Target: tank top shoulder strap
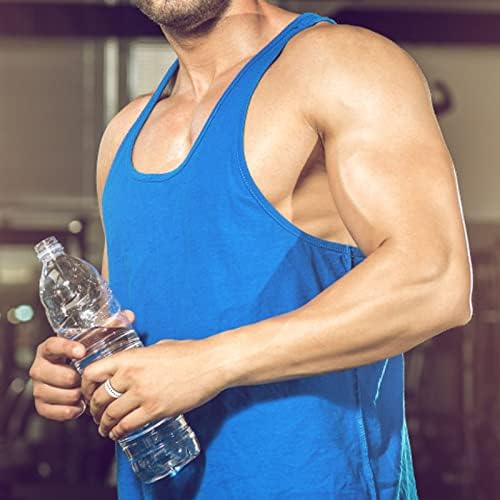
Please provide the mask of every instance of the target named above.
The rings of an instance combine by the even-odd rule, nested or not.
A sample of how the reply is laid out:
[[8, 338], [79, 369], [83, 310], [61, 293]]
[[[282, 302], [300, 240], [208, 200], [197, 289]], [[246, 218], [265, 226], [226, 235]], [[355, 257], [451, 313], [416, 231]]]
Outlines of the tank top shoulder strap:
[[[217, 125], [213, 125], [215, 133], [220, 133], [222, 128], [225, 132], [226, 140], [231, 141], [231, 136], [239, 136], [243, 128], [251, 98], [263, 76], [272, 64], [279, 56], [289, 41], [298, 33], [316, 24], [324, 21], [337, 24], [334, 19], [314, 12], [306, 12], [299, 15], [247, 63], [233, 83], [233, 87], [226, 100], [223, 116]], [[241, 147], [240, 141], [236, 141], [237, 145]]]
[[[313, 12], [304, 12], [293, 20], [246, 64], [229, 86], [220, 99], [217, 106], [224, 109], [217, 110], [222, 117], [211, 125], [214, 132], [218, 133], [221, 126], [225, 133], [217, 139], [221, 141], [224, 135], [228, 140], [231, 134], [227, 134], [229, 122], [236, 118], [234, 125], [241, 125], [237, 117], [244, 116], [251, 97], [258, 83], [267, 69], [278, 56], [291, 38], [299, 32], [322, 21], [326, 21], [337, 24], [332, 18]], [[145, 106], [129, 130], [120, 147], [120, 152], [130, 155], [136, 138], [175, 72], [179, 66], [179, 59], [177, 58], [171, 64]], [[209, 122], [216, 116], [215, 112], [210, 117]], [[208, 122], [204, 128], [208, 129]]]
[[289, 41], [298, 33], [320, 22], [326, 21], [336, 25], [336, 20], [329, 17], [323, 16], [313, 12], [305, 12], [298, 17], [261, 51], [250, 63], [248, 69], [243, 76], [238, 88], [238, 99], [245, 101], [245, 98], [251, 96], [263, 75], [274, 61], [281, 53]]
[[123, 142], [123, 146], [131, 146], [133, 143], [140, 130], [145, 123], [169, 82], [179, 65], [179, 59], [177, 58], [171, 64], [145, 106], [131, 127]]
[[[335, 19], [312, 12], [306, 12], [299, 15], [260, 52], [254, 58], [251, 62], [253, 71], [248, 73], [255, 75], [259, 78], [259, 70], [263, 68], [264, 72], [282, 51], [288, 42], [298, 33], [321, 22], [329, 22], [336, 25]], [[251, 80], [256, 78], [250, 78]]]

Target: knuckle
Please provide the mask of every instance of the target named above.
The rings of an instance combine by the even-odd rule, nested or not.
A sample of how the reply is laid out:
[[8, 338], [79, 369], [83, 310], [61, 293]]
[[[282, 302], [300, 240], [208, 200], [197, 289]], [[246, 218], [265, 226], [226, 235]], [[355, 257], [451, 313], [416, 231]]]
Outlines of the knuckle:
[[48, 353], [53, 353], [56, 348], [58, 338], [54, 336], [52, 336], [47, 339], [46, 339], [42, 345], [44, 347], [43, 352]]
[[109, 433], [109, 431], [113, 424], [113, 421], [106, 416], [108, 415], [103, 415], [101, 419], [100, 418], [99, 426], [107, 433]]
[[76, 373], [70, 371], [69, 370], [65, 376], [65, 383], [66, 381], [67, 385], [72, 386], [76, 384], [77, 382], [77, 377]]
[[91, 400], [91, 404], [92, 406], [95, 410], [99, 409], [102, 405], [102, 401], [100, 398], [99, 394], [94, 394], [94, 395]]
[[145, 403], [144, 404], [144, 410], [148, 417], [155, 417], [159, 412], [159, 404], [155, 401], [149, 401]]
[[106, 418], [106, 420], [111, 421], [115, 421], [117, 420], [119, 416], [117, 410], [114, 408], [110, 406], [106, 411], [103, 416], [103, 419]]
[[77, 414], [77, 410], [74, 408], [68, 406], [68, 407], [65, 408], [63, 412], [63, 416], [64, 420], [69, 420], [73, 419], [76, 415]]
[[73, 404], [79, 403], [79, 402], [81, 399], [81, 392], [77, 389], [76, 389], [69, 392], [68, 397], [70, 403], [75, 403]]
[[117, 424], [115, 429], [116, 433], [120, 435], [124, 435], [130, 432], [131, 430], [130, 425], [126, 422], [121, 422]]
[[131, 387], [130, 391], [134, 390], [134, 393], [138, 396], [142, 396], [143, 400], [144, 399], [149, 403], [151, 402], [148, 397], [147, 400], [146, 397], [151, 391], [151, 389], [149, 385], [139, 378], [136, 382], [135, 380], [133, 384]]
[[29, 376], [33, 379], [36, 380], [38, 377], [39, 379], [39, 370], [37, 365], [35, 364], [33, 364], [30, 368], [29, 372]]
[[126, 365], [122, 367], [122, 368], [118, 370], [116, 375], [128, 380], [134, 379], [135, 376], [136, 378], [137, 372], [137, 368], [133, 366], [129, 365]]
[[33, 397], [36, 399], [40, 398], [42, 395], [42, 390], [39, 384], [38, 383], [34, 383], [36, 384], [33, 384]]
[[84, 382], [87, 384], [91, 382], [93, 380], [92, 375], [92, 370], [90, 366], [88, 367], [86, 367], [82, 373], [81, 378], [82, 378], [82, 382]]
[[47, 340], [44, 341], [38, 344], [36, 351], [36, 357], [41, 358], [43, 358], [46, 350], [47, 348]]

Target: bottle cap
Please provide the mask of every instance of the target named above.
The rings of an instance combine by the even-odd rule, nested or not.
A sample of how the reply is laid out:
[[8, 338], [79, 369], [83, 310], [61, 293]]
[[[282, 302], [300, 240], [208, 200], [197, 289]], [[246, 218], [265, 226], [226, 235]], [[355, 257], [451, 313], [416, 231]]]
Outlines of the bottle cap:
[[48, 258], [46, 257], [52, 258], [64, 252], [64, 248], [54, 235], [46, 238], [35, 245], [34, 248], [38, 259], [42, 261], [43, 260]]

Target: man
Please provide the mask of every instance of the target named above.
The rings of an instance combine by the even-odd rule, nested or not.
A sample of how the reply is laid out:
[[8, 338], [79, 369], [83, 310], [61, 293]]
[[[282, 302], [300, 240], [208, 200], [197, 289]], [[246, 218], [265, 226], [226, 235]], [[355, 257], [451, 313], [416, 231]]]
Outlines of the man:
[[[369, 30], [337, 23], [311, 12], [300, 15], [258, 0], [140, 0], [139, 7], [160, 26], [178, 56], [153, 94], [135, 99], [112, 120], [103, 136], [98, 158], [97, 185], [106, 239], [102, 271], [139, 332], [145, 334], [147, 348], [124, 352], [88, 366], [81, 382], [63, 359], [83, 356], [82, 345], [55, 337], [42, 343], [32, 369], [37, 411], [50, 419], [65, 420], [81, 415], [81, 397], [87, 400], [101, 434], [115, 440], [153, 419], [184, 413], [200, 440], [202, 454], [175, 477], [146, 486], [139, 483], [117, 447], [119, 499], [160, 498], [289, 498], [384, 499], [417, 497], [403, 401], [403, 352], [448, 329], [467, 323], [471, 316], [472, 277], [468, 246], [453, 163], [436, 120], [426, 80], [414, 60], [393, 42]], [[114, 400], [102, 387], [107, 378], [122, 396]]]

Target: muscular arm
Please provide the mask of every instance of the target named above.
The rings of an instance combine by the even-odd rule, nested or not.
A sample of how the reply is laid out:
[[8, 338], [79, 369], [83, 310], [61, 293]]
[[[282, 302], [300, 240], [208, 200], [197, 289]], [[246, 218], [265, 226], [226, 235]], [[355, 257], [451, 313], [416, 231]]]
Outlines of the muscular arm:
[[472, 279], [468, 246], [453, 164], [435, 117], [427, 84], [419, 68], [409, 55], [389, 40], [368, 30], [347, 26], [329, 26], [309, 34], [310, 59], [302, 52], [301, 61], [312, 61], [308, 70], [309, 97], [303, 115], [322, 138], [330, 186], [342, 218], [354, 239], [367, 256], [365, 260], [301, 308], [251, 325], [225, 332], [207, 339], [218, 353], [217, 363], [225, 367], [226, 387], [261, 383], [329, 372], [366, 364], [399, 354], [450, 328], [467, 323], [472, 315], [471, 301]]
[[[397, 355], [450, 328], [467, 323], [472, 313], [470, 299], [472, 280], [468, 248], [453, 164], [434, 116], [426, 82], [413, 60], [392, 42], [367, 30], [330, 24], [323, 29], [311, 30], [292, 41], [290, 47], [298, 50], [296, 60], [300, 61], [308, 97], [302, 100], [305, 123], [317, 131], [323, 143], [329, 183], [343, 221], [367, 257], [357, 266], [300, 308], [265, 320], [197, 340], [166, 340], [143, 349], [125, 351], [94, 363], [85, 370], [82, 387], [90, 403], [91, 414], [100, 422], [100, 433], [117, 439], [149, 421], [186, 412], [203, 404], [225, 389], [233, 386], [258, 384], [330, 372], [358, 366]], [[102, 386], [92, 392], [92, 388], [112, 377], [118, 390], [132, 393], [134, 398], [112, 400]]]

